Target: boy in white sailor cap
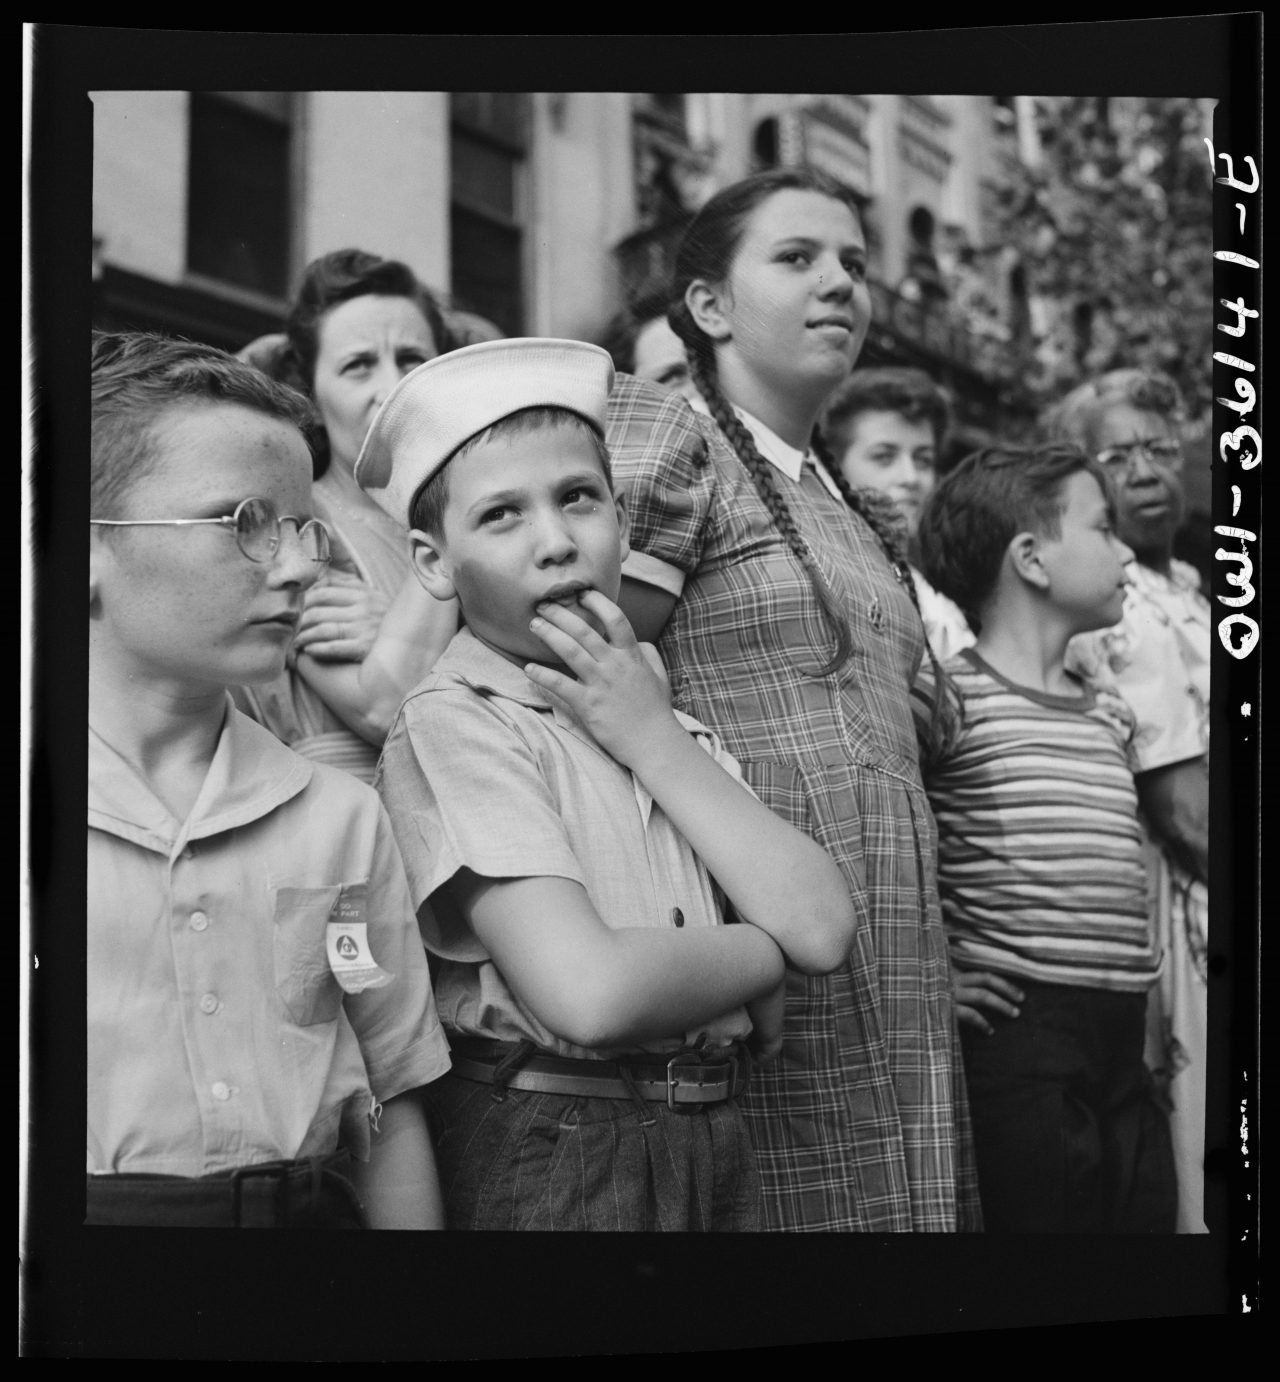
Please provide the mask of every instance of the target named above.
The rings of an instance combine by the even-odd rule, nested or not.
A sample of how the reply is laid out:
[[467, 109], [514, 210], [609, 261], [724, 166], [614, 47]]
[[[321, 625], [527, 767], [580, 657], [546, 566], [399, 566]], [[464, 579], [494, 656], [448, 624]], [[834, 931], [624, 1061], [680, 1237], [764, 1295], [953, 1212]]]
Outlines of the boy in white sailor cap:
[[[529, 339], [488, 342], [428, 361], [398, 383], [373, 423], [356, 467], [357, 481], [395, 517], [408, 523], [418, 578], [439, 599], [459, 598], [466, 625], [402, 708], [385, 745], [378, 781], [403, 853], [425, 941], [435, 960], [437, 1002], [454, 1050], [453, 1071], [429, 1090], [449, 1226], [484, 1229], [724, 1230], [758, 1227], [758, 1176], [737, 1103], [744, 1040], [767, 1057], [778, 1052], [785, 967], [822, 974], [842, 963], [853, 935], [852, 905], [838, 870], [820, 847], [768, 811], [741, 783], [736, 765], [705, 728], [673, 711], [655, 650], [639, 645], [616, 603], [627, 544], [624, 500], [614, 490], [602, 432], [613, 369], [605, 351], [579, 342]], [[722, 896], [743, 925], [722, 926]]]

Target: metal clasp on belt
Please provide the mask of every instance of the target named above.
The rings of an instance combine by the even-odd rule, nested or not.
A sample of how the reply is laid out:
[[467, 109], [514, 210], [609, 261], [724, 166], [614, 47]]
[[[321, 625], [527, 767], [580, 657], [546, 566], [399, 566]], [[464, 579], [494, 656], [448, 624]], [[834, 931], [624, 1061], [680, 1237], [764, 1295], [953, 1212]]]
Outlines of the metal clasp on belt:
[[671, 1109], [678, 1112], [675, 1092], [682, 1082], [676, 1077], [675, 1071], [693, 1065], [708, 1066], [722, 1064], [728, 1067], [726, 1100], [733, 1097], [737, 1076], [738, 1063], [736, 1055], [727, 1055], [710, 1060], [700, 1056], [690, 1059], [688, 1053], [678, 1053], [667, 1062], [666, 1071], [666, 1104]]

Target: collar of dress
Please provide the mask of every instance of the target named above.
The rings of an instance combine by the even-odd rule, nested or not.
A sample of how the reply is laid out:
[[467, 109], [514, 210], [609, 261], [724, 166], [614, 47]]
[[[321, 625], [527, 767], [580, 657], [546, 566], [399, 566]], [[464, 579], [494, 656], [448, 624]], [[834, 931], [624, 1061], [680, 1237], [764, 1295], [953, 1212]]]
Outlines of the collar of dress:
[[[735, 412], [750, 432], [760, 453], [776, 469], [794, 483], [799, 483], [805, 460], [809, 461], [818, 477], [828, 491], [840, 504], [844, 502], [837, 485], [824, 466], [811, 450], [800, 451], [788, 444], [756, 417], [740, 407], [734, 405]], [[697, 410], [709, 416], [709, 412], [704, 401], [699, 398], [692, 402]]]

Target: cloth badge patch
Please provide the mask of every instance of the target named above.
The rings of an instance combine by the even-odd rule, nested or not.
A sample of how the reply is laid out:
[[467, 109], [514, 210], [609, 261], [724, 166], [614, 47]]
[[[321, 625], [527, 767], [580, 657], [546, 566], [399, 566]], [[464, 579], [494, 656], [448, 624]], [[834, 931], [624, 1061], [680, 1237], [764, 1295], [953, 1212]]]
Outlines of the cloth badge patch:
[[326, 930], [326, 953], [331, 971], [344, 991], [353, 994], [382, 987], [391, 982], [394, 976], [381, 968], [373, 958], [367, 938], [367, 924], [364, 920], [366, 884], [357, 884], [342, 888], [330, 916]]

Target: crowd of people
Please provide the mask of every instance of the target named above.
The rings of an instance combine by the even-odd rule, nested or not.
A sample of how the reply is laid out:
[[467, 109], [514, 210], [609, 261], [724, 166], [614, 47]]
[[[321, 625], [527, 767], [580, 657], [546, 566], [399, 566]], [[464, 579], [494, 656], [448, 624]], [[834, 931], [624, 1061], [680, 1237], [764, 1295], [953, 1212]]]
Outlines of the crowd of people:
[[90, 678], [88, 1222], [164, 1225], [703, 1231], [1203, 1232], [1209, 608], [1171, 544], [1182, 517], [1177, 389], [1163, 375], [1117, 370], [1064, 398], [1035, 446], [989, 445], [939, 476], [950, 420], [947, 394], [919, 369], [855, 368], [872, 312], [858, 206], [840, 185], [806, 167], [752, 176], [715, 194], [687, 227], [663, 292], [635, 306], [609, 343], [502, 337], [452, 313], [402, 264], [350, 249], [310, 264], [283, 333], [231, 355], [189, 342], [136, 333], [99, 334], [93, 356]]

